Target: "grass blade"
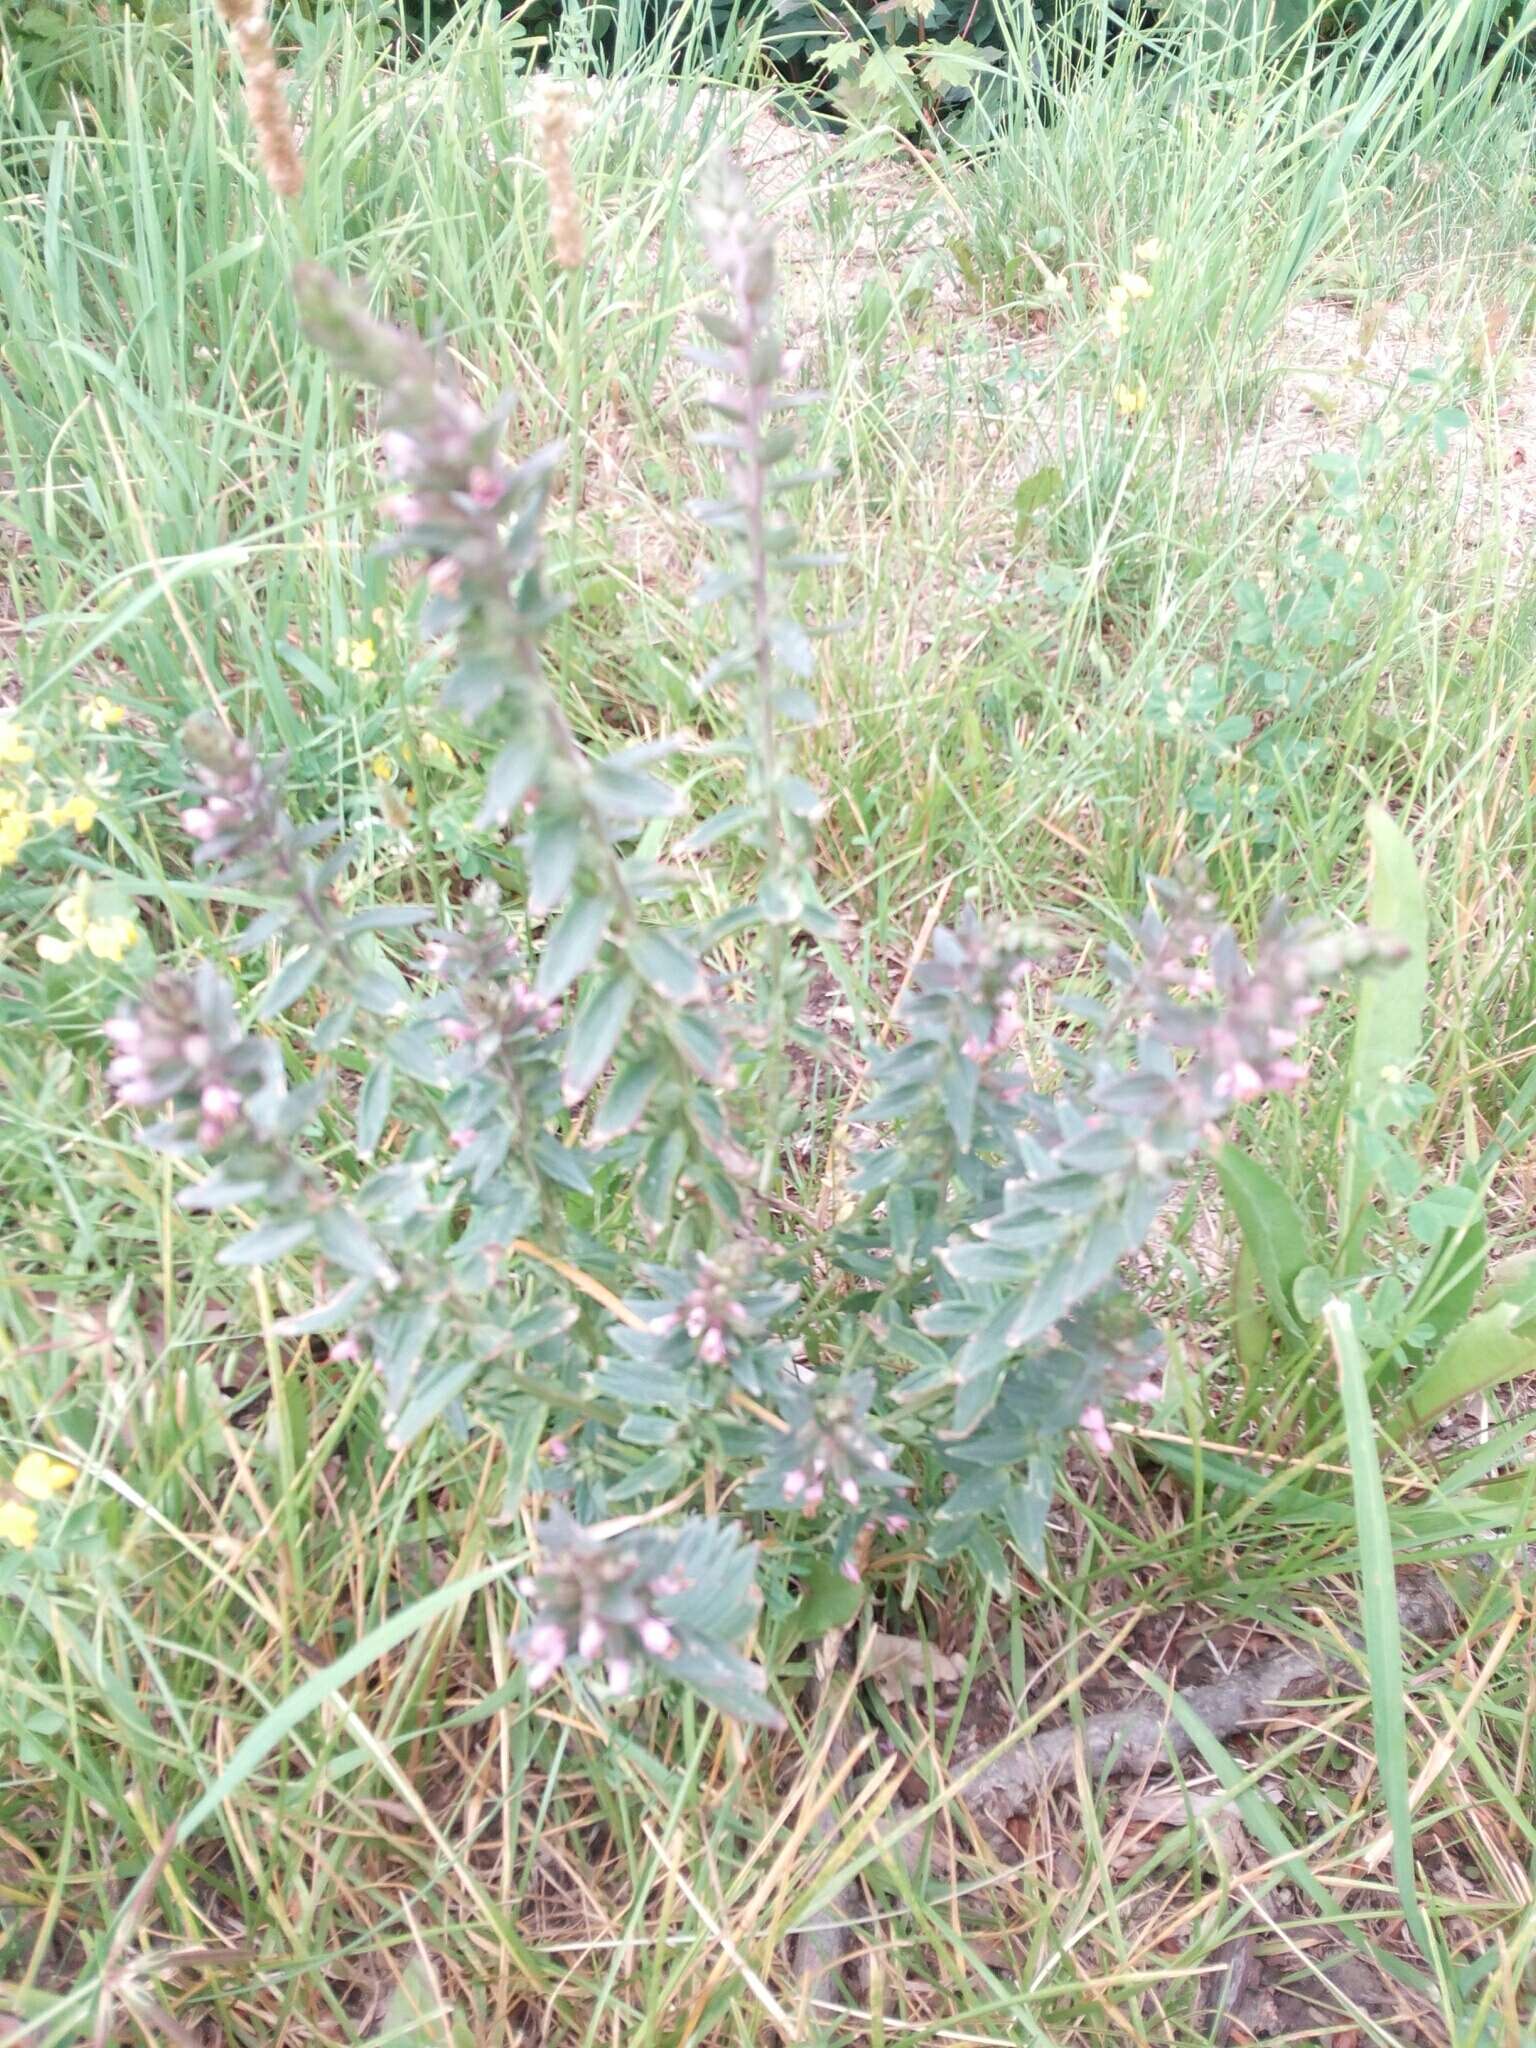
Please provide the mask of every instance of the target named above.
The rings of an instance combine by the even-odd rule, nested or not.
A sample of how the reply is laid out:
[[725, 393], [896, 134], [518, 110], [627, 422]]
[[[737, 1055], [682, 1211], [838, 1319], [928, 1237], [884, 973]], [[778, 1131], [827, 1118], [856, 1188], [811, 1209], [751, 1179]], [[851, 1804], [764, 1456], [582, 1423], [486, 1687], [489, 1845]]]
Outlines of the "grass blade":
[[1336, 1299], [1324, 1306], [1323, 1318], [1337, 1362], [1352, 1481], [1362, 1580], [1362, 1619], [1370, 1689], [1373, 1733], [1383, 1802], [1391, 1832], [1393, 1871], [1405, 1918], [1422, 1953], [1431, 1958], [1428, 1929], [1418, 1899], [1414, 1861], [1404, 1697], [1405, 1686], [1393, 1547], [1370, 1402], [1368, 1363], [1346, 1304]]

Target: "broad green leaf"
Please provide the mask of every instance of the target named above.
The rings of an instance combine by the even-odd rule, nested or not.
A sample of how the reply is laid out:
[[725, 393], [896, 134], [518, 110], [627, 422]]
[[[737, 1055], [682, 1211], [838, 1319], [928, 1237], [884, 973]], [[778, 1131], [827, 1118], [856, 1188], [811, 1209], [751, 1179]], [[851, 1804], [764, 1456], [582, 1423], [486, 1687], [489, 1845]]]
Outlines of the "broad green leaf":
[[1232, 1277], [1230, 1315], [1233, 1344], [1238, 1360], [1249, 1376], [1260, 1369], [1268, 1358], [1273, 1324], [1263, 1301], [1258, 1266], [1246, 1241], [1242, 1239]]
[[1216, 1155], [1216, 1171], [1224, 1194], [1236, 1218], [1244, 1246], [1252, 1258], [1272, 1315], [1291, 1335], [1301, 1334], [1291, 1294], [1296, 1277], [1314, 1259], [1306, 1226], [1291, 1196], [1269, 1171], [1234, 1144], [1223, 1144]]
[[1022, 539], [1034, 514], [1057, 502], [1062, 495], [1064, 484], [1063, 472], [1057, 465], [1047, 465], [1036, 470], [1022, 480], [1014, 492], [1014, 508], [1016, 516], [1016, 538]]
[[[1450, 1192], [1470, 1198], [1471, 1209], [1444, 1231], [1412, 1295], [1406, 1318], [1406, 1328], [1428, 1325], [1438, 1340], [1450, 1337], [1472, 1312], [1484, 1285], [1487, 1260], [1487, 1230], [1479, 1189], [1458, 1187]], [[1438, 1213], [1444, 1216], [1451, 1212], [1442, 1208]]]
[[1405, 1393], [1405, 1406], [1415, 1421], [1423, 1426], [1454, 1405], [1482, 1391], [1519, 1376], [1536, 1371], [1536, 1328], [1519, 1329], [1523, 1308], [1517, 1300], [1507, 1299], [1472, 1317], [1448, 1338], [1435, 1358], [1416, 1376]]
[[304, 948], [287, 959], [264, 994], [258, 1008], [258, 1015], [263, 1018], [275, 1017], [300, 999], [314, 982], [323, 968], [327, 957], [324, 948], [317, 945]]
[[221, 1250], [216, 1263], [228, 1267], [241, 1267], [271, 1263], [310, 1242], [314, 1232], [314, 1219], [306, 1217], [284, 1222], [273, 1222], [258, 1227], [238, 1238]]
[[359, 1094], [356, 1122], [355, 1141], [358, 1154], [364, 1160], [371, 1160], [381, 1139], [390, 1108], [393, 1089], [393, 1066], [387, 1058], [377, 1058]]
[[408, 1954], [399, 1981], [399, 1986], [385, 2014], [381, 2028], [372, 2038], [383, 2048], [474, 2048], [473, 2036], [467, 2024], [455, 2014], [453, 2001], [442, 1996], [421, 1956]]
[[926, 46], [920, 61], [925, 83], [932, 89], [948, 86], [962, 88], [968, 86], [978, 74], [994, 69], [993, 59], [960, 37], [946, 44], [932, 43]]
[[1374, 1747], [1382, 1795], [1391, 1832], [1393, 1868], [1405, 1920], [1422, 1952], [1429, 1957], [1429, 1939], [1417, 1894], [1404, 1696], [1405, 1686], [1395, 1559], [1371, 1405], [1369, 1366], [1346, 1303], [1335, 1299], [1324, 1308], [1323, 1319], [1337, 1362], [1349, 1458], [1361, 1568], [1362, 1621], [1370, 1686]]
[[1384, 809], [1373, 804], [1366, 816], [1373, 863], [1368, 922], [1376, 933], [1396, 939], [1407, 949], [1399, 965], [1365, 976], [1360, 983], [1351, 1065], [1349, 1103], [1351, 1114], [1341, 1178], [1340, 1211], [1345, 1227], [1339, 1271], [1355, 1270], [1363, 1240], [1373, 1181], [1363, 1153], [1373, 1126], [1390, 1114], [1393, 1096], [1416, 1063], [1423, 1048], [1423, 1018], [1428, 992], [1427, 946], [1428, 930], [1425, 885], [1408, 838]]
[[610, 1060], [634, 1006], [639, 987], [623, 966], [600, 977], [584, 992], [569, 1032], [562, 1082], [562, 1095], [568, 1106], [582, 1101]]
[[1512, 1302], [1522, 1312], [1536, 1306], [1536, 1249], [1499, 1261], [1489, 1278], [1482, 1306], [1486, 1309]]
[[399, 1276], [364, 1224], [344, 1206], [334, 1205], [319, 1211], [315, 1220], [320, 1249], [345, 1270], [359, 1277], [375, 1281], [387, 1288], [394, 1286]]
[[803, 1582], [799, 1600], [790, 1620], [790, 1640], [795, 1643], [818, 1639], [831, 1631], [847, 1627], [858, 1613], [864, 1598], [864, 1587], [846, 1578], [830, 1560], [822, 1559], [816, 1563]]
[[660, 995], [672, 1002], [683, 1004], [701, 1001], [707, 991], [702, 967], [692, 953], [671, 934], [656, 929], [634, 933], [627, 945], [629, 959], [637, 974]]
[[605, 939], [611, 915], [611, 906], [605, 897], [589, 895], [575, 897], [545, 936], [536, 979], [537, 993], [550, 1000], [562, 994], [595, 961]]

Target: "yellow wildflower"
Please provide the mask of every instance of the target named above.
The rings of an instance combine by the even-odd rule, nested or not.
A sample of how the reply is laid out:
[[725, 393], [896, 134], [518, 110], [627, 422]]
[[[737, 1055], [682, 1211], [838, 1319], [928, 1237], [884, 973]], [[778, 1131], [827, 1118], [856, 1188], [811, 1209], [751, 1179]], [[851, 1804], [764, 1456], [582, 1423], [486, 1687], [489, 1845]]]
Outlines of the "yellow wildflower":
[[12, 1480], [13, 1488], [32, 1501], [45, 1501], [74, 1484], [77, 1475], [74, 1467], [41, 1451], [32, 1451], [25, 1454], [16, 1467]]
[[1153, 294], [1153, 288], [1149, 281], [1137, 271], [1123, 270], [1120, 274], [1117, 288], [1122, 290], [1126, 299], [1141, 300], [1150, 298]]
[[28, 837], [29, 819], [24, 806], [0, 803], [0, 869], [15, 863]]
[[27, 1504], [0, 1498], [0, 1539], [22, 1549], [29, 1550], [35, 1547], [38, 1534], [38, 1523], [35, 1510]]
[[94, 799], [82, 792], [76, 792], [58, 802], [44, 803], [42, 814], [50, 829], [68, 824], [79, 834], [89, 832], [98, 814], [98, 807]]
[[423, 732], [418, 737], [415, 744], [420, 757], [425, 760], [438, 760], [449, 766], [457, 766], [457, 757], [452, 747], [437, 735], [430, 732]]
[[64, 964], [83, 950], [96, 959], [119, 963], [140, 935], [132, 918], [120, 914], [96, 915], [92, 912], [90, 885], [83, 879], [58, 907], [57, 920], [68, 936], [62, 939], [48, 933], [36, 941], [39, 956], [53, 964]]
[[91, 730], [102, 733], [112, 730], [122, 722], [126, 715], [125, 707], [100, 694], [95, 694], [86, 703], [83, 713], [84, 721]]
[[1125, 334], [1127, 320], [1127, 294], [1123, 286], [1117, 284], [1110, 288], [1103, 311], [1104, 324], [1111, 337], [1118, 340]]
[[372, 669], [376, 662], [376, 644], [371, 637], [352, 639], [341, 637], [336, 644], [336, 657], [339, 664], [355, 673], [362, 674]]
[[388, 755], [380, 751], [373, 757], [370, 764], [372, 774], [382, 782], [390, 782], [395, 779], [397, 772], [397, 763]]
[[33, 748], [22, 736], [13, 718], [0, 718], [0, 764], [15, 766], [25, 766], [34, 759]]
[[1115, 386], [1115, 403], [1120, 413], [1128, 418], [1143, 411], [1148, 403], [1148, 393], [1145, 385], [1139, 378], [1135, 384], [1120, 383]]
[[1136, 243], [1133, 249], [1134, 258], [1140, 264], [1151, 265], [1160, 260], [1163, 254], [1163, 245], [1158, 237], [1152, 236]]

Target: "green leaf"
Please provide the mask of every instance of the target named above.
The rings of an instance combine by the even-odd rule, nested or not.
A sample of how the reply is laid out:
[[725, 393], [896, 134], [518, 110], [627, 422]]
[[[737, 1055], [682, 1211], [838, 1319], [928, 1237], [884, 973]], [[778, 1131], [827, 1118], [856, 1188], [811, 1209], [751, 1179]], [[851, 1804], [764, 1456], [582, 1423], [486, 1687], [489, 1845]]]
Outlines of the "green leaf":
[[593, 1142], [602, 1143], [631, 1130], [639, 1120], [665, 1070], [663, 1061], [652, 1053], [618, 1067], [591, 1127]]
[[1238, 1256], [1234, 1264], [1231, 1287], [1230, 1318], [1234, 1350], [1241, 1365], [1250, 1376], [1264, 1365], [1269, 1355], [1272, 1325], [1262, 1297], [1258, 1267], [1246, 1240], [1241, 1238]]
[[453, 2004], [441, 1994], [421, 1956], [407, 1954], [399, 1979], [399, 1986], [386, 2012], [375, 2040], [389, 2048], [475, 2048], [469, 2026], [455, 2016]]
[[360, 1092], [356, 1117], [355, 1144], [359, 1157], [366, 1161], [371, 1160], [376, 1151], [389, 1115], [393, 1089], [393, 1068], [388, 1058], [378, 1058], [372, 1068]]
[[396, 1285], [399, 1275], [363, 1223], [346, 1208], [336, 1205], [319, 1211], [315, 1220], [320, 1247], [327, 1257], [358, 1277], [374, 1281], [387, 1288]]
[[273, 1222], [260, 1226], [237, 1239], [220, 1251], [216, 1263], [226, 1267], [241, 1267], [270, 1263], [310, 1242], [314, 1233], [314, 1219], [306, 1217], [300, 1219]]
[[1435, 1358], [1412, 1381], [1404, 1397], [1404, 1405], [1417, 1424], [1426, 1425], [1446, 1410], [1488, 1388], [1536, 1370], [1536, 1328], [1520, 1329], [1522, 1306], [1517, 1300], [1507, 1299], [1473, 1316], [1448, 1338]]
[[957, 38], [945, 44], [931, 43], [925, 46], [920, 62], [925, 81], [930, 88], [968, 86], [977, 75], [995, 69], [993, 59], [962, 38]]
[[908, 82], [910, 75], [910, 63], [905, 53], [898, 47], [875, 49], [868, 57], [859, 71], [858, 83], [863, 90], [882, 96], [898, 96], [905, 99], [911, 98]]
[[819, 1639], [831, 1631], [846, 1628], [858, 1614], [864, 1598], [864, 1586], [850, 1581], [830, 1559], [819, 1559], [803, 1582], [799, 1599], [789, 1622], [791, 1644]]
[[628, 957], [637, 974], [662, 997], [674, 1003], [685, 1004], [701, 1001], [707, 992], [703, 969], [692, 953], [674, 937], [665, 932], [649, 930], [636, 933], [627, 943]]
[[544, 916], [561, 904], [571, 889], [582, 853], [582, 832], [575, 819], [563, 816], [548, 817], [535, 817], [525, 848], [528, 876], [528, 908], [534, 916]]
[[1365, 1154], [1373, 1129], [1392, 1114], [1393, 1099], [1423, 1050], [1422, 1024], [1428, 989], [1428, 923], [1424, 881], [1408, 839], [1384, 809], [1373, 804], [1366, 816], [1372, 852], [1372, 882], [1368, 920], [1377, 933], [1400, 940], [1406, 952], [1397, 966], [1365, 976], [1360, 987], [1350, 1076], [1351, 1129], [1347, 1140], [1340, 1192], [1340, 1212], [1346, 1228], [1338, 1271], [1357, 1269], [1374, 1179]]
[[568, 1106], [583, 1100], [609, 1061], [633, 1009], [639, 988], [626, 969], [619, 967], [596, 979], [584, 992], [569, 1033], [562, 1079], [562, 1096]]
[[263, 1018], [270, 1018], [282, 1013], [302, 997], [320, 974], [327, 957], [321, 946], [309, 946], [292, 955], [286, 960], [261, 999], [257, 1014]]
[[1063, 472], [1057, 465], [1048, 465], [1034, 471], [1020, 482], [1014, 493], [1014, 507], [1016, 518], [1016, 538], [1022, 539], [1034, 514], [1057, 502], [1061, 497], [1064, 486]]
[[1238, 1147], [1229, 1143], [1218, 1148], [1215, 1164], [1222, 1191], [1237, 1221], [1244, 1247], [1251, 1256], [1273, 1316], [1291, 1335], [1301, 1334], [1292, 1299], [1294, 1281], [1313, 1256], [1304, 1221], [1289, 1194], [1271, 1173]]
[[1489, 1278], [1482, 1305], [1485, 1309], [1512, 1302], [1522, 1313], [1536, 1304], [1536, 1249], [1499, 1261]]
[[1334, 1299], [1322, 1313], [1338, 1366], [1361, 1564], [1363, 1630], [1370, 1685], [1374, 1750], [1392, 1841], [1393, 1868], [1406, 1923], [1427, 1960], [1432, 1952], [1417, 1895], [1405, 1711], [1405, 1685], [1393, 1539], [1380, 1470], [1369, 1386], [1369, 1368], [1346, 1303]]
[[536, 980], [537, 993], [547, 1000], [555, 998], [594, 963], [606, 937], [612, 908], [606, 897], [581, 896], [574, 899], [545, 937]]

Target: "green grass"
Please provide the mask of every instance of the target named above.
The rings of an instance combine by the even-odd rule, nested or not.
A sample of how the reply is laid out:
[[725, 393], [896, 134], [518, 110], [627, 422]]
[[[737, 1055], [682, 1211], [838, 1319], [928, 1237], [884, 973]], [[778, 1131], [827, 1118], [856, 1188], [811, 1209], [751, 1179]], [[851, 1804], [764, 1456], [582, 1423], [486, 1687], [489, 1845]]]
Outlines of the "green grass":
[[[703, 146], [766, 119], [753, 49], [731, 83], [641, 57], [598, 92], [576, 150], [591, 256], [569, 280], [551, 270], [516, 26], [468, 19], [421, 57], [365, 42], [338, 9], [297, 53], [309, 183], [288, 217], [259, 185], [221, 38], [200, 10], [186, 38], [104, 25], [88, 99], [54, 127], [9, 73], [0, 148], [0, 464], [7, 475], [0, 650], [47, 779], [98, 785], [102, 818], [87, 840], [39, 839], [2, 879], [0, 1450], [71, 1441], [90, 1452], [64, 1548], [0, 1552], [0, 2041], [735, 2043], [1182, 2043], [1209, 2039], [1198, 1988], [1241, 1938], [1312, 1986], [1339, 1949], [1438, 2012], [1423, 2039], [1520, 2044], [1532, 2014], [1532, 1656], [1512, 1577], [1533, 1518], [1519, 1397], [1493, 1399], [1479, 1443], [1394, 1448], [1316, 1348], [1241, 1436], [1233, 1433], [1223, 1225], [1204, 1187], [1179, 1214], [1155, 1288], [1188, 1362], [1186, 1419], [1160, 1459], [1080, 1467], [1053, 1524], [1054, 1585], [917, 1603], [901, 1624], [1027, 1692], [1031, 1715], [1091, 1709], [1129, 1654], [1163, 1671], [1165, 1637], [1239, 1656], [1269, 1628], [1332, 1638], [1367, 1580], [1359, 1689], [1208, 1761], [1241, 1827], [1139, 1819], [1136, 1789], [1069, 1784], [1020, 1825], [1017, 1869], [947, 1858], [970, 1824], [945, 1789], [955, 1726], [865, 1697], [855, 1711], [909, 1755], [935, 1846], [913, 1872], [877, 1852], [894, 1787], [866, 1788], [832, 1848], [816, 1825], [830, 1735], [800, 1661], [778, 1673], [802, 1715], [783, 1738], [744, 1737], [686, 1700], [600, 1726], [577, 1697], [527, 1698], [505, 1647], [532, 1515], [489, 1441], [386, 1447], [367, 1380], [277, 1338], [289, 1278], [235, 1283], [103, 1094], [98, 1026], [141, 961], [40, 966], [34, 948], [76, 863], [131, 902], [157, 954], [223, 954], [224, 934], [174, 829], [175, 731], [210, 696], [291, 761], [298, 804], [345, 814], [378, 891], [439, 902], [473, 861], [474, 770], [405, 756], [432, 721], [436, 669], [408, 631], [415, 589], [376, 557], [378, 480], [356, 403], [298, 337], [284, 278], [302, 252], [369, 279], [381, 305], [440, 334], [476, 388], [516, 390], [515, 443], [570, 439], [551, 527], [552, 577], [572, 602], [551, 657], [584, 732], [684, 727], [709, 639], [686, 594], [702, 548], [685, 503], [702, 483], [679, 354], [703, 280], [687, 214]], [[1536, 1022], [1536, 743], [1529, 711], [1536, 614], [1521, 564], [1522, 470], [1495, 462], [1530, 433], [1532, 102], [1524, 89], [1435, 95], [1413, 50], [1396, 67], [1252, 81], [1204, 56], [1157, 73], [1123, 62], [1038, 114], [1007, 107], [973, 154], [919, 159], [785, 126], [789, 324], [820, 388], [810, 540], [846, 555], [815, 599], [847, 628], [824, 644], [812, 769], [831, 795], [820, 851], [827, 892], [892, 983], [937, 898], [1048, 915], [1086, 952], [1139, 908], [1145, 878], [1197, 850], [1241, 926], [1282, 889], [1311, 913], [1362, 912], [1366, 803], [1386, 801], [1427, 861], [1433, 1001], [1426, 1150], [1450, 1170], [1477, 1154], [1527, 1073]], [[1304, 654], [1316, 676], [1300, 709], [1267, 714], [1294, 748], [1256, 800], [1251, 759], [1214, 762], [1168, 708], [1203, 664], [1227, 676], [1248, 587], [1298, 606], [1274, 665]], [[802, 2013], [785, 1937], [863, 1867], [869, 1997]], [[1333, 1190], [1345, 1044], [1323, 1042], [1305, 1102], [1272, 1111], [1254, 1142], [1316, 1217]], [[1386, 1558], [1455, 1564], [1465, 1640], [1404, 1695], [1380, 1580]], [[1148, 235], [1164, 245], [1119, 357], [1104, 341], [1104, 290]], [[1317, 511], [1376, 575], [1365, 587], [1297, 552]], [[1519, 1248], [1530, 1184], [1516, 1148], [1495, 1181], [1501, 1251]], [[1356, 1988], [1356, 2040], [1411, 2040], [1402, 2009]], [[1285, 396], [1322, 350], [1335, 408], [1298, 419]], [[1370, 456], [1370, 422], [1419, 411], [1356, 480], [1312, 458]], [[1384, 311], [1408, 323], [1404, 376], [1362, 342]], [[81, 723], [95, 692], [128, 708], [105, 736]], [[378, 658], [353, 674], [334, 647], [366, 634]], [[1120, 418], [1114, 388], [1140, 380], [1146, 407]], [[1448, 485], [1465, 472], [1480, 496], [1459, 518]]]

